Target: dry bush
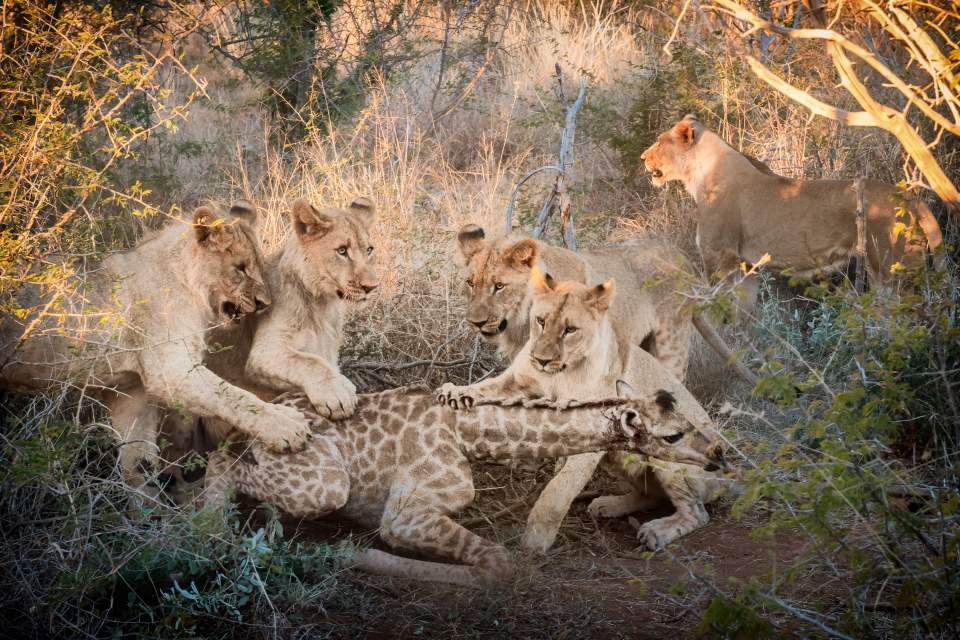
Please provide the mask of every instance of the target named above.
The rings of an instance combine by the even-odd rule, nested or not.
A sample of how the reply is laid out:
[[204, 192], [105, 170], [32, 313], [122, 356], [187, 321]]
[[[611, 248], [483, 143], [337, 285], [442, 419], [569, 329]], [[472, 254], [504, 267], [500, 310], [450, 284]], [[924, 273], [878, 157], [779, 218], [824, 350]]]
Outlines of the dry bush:
[[[164, 65], [152, 94], [158, 112], [185, 115], [175, 132], [152, 128], [135, 161], [125, 157], [112, 177], [137, 195], [109, 204], [110, 217], [125, 206], [120, 236], [129, 244], [140, 225], [128, 212], [145, 207], [175, 213], [204, 201], [246, 197], [261, 206], [263, 242], [273, 250], [288, 228], [287, 206], [302, 195], [321, 205], [343, 205], [359, 194], [370, 196], [380, 210], [374, 236], [383, 284], [373, 299], [353, 313], [342, 358], [345, 369], [366, 390], [418, 381], [475, 380], [503, 365], [463, 323], [463, 294], [454, 235], [468, 221], [499, 230], [513, 185], [523, 174], [556, 158], [563, 109], [554, 94], [554, 67], [559, 62], [568, 88], [582, 75], [588, 79], [587, 101], [578, 121], [574, 210], [583, 248], [655, 234], [670, 236], [694, 258], [692, 203], [678, 187], [655, 191], [641, 174], [639, 153], [686, 112], [693, 111], [735, 147], [767, 161], [775, 170], [791, 177], [852, 177], [865, 172], [893, 183], [916, 176], [887, 134], [851, 130], [836, 123], [818, 121], [753, 78], [737, 55], [709, 40], [696, 24], [683, 27], [664, 56], [681, 2], [556, 3], [544, 0], [524, 3], [438, 3], [347, 2], [324, 24], [315, 57], [306, 61], [311, 79], [278, 117], [277, 99], [290, 93], [218, 53], [218, 46], [234, 57], [246, 55], [243, 41], [229, 45], [246, 2], [191, 3], [169, 17], [170, 33], [190, 33], [183, 41], [184, 66]], [[22, 551], [8, 545], [0, 560], [6, 576], [27, 575], [4, 602], [24, 601], [60, 616], [51, 628], [99, 632], [110, 626], [92, 595], [71, 609], [65, 601], [87, 577], [99, 588], [111, 576], [110, 551], [135, 557], [135, 547], [191, 535], [195, 525], [175, 520], [168, 529], [122, 519], [124, 492], [111, 465], [115, 449], [98, 438], [97, 412], [75, 407], [67, 394], [21, 407], [6, 433], [1, 466], [38, 477], [39, 490], [9, 474], [0, 478], [7, 499], [0, 514]], [[764, 319], [781, 338], [746, 339], [730, 328], [726, 337], [736, 345], [771, 349], [767, 356], [801, 367], [780, 353], [785, 341], [803, 346], [811, 321], [809, 300], [790, 306], [772, 301]], [[748, 414], [729, 421], [733, 443], [758, 463], [773, 455], [758, 445], [784, 432], [802, 409], [790, 406], [771, 425]], [[731, 396], [727, 374], [698, 347], [689, 380], [699, 396], [719, 403]], [[842, 106], [848, 99], [839, 88], [821, 85], [822, 58], [798, 55], [790, 70], [795, 81]], [[532, 180], [520, 193], [515, 221], [528, 230], [549, 188], [546, 178]], [[101, 223], [106, 209], [60, 202], [35, 207], [54, 222], [64, 214]], [[248, 616], [275, 622], [274, 596], [289, 585], [273, 583]], [[251, 544], [249, 529], [212, 528], [229, 546]], [[167, 543], [155, 557], [189, 567], [191, 559]], [[942, 147], [936, 151], [948, 173], [960, 169], [958, 154]], [[62, 464], [75, 450], [100, 452], [95, 462]], [[60, 575], [68, 576], [55, 607], [43, 608]], [[236, 596], [214, 589], [216, 617]], [[2, 175], [13, 175], [23, 158], [11, 153]], [[397, 33], [382, 30], [398, 6]], [[194, 101], [195, 78], [203, 83], [204, 95]], [[25, 204], [22, 198], [5, 202], [7, 212]], [[66, 425], [85, 435], [69, 441]], [[175, 593], [165, 582], [152, 593]], [[34, 458], [50, 473], [35, 473]], [[170, 607], [182, 614], [186, 599]], [[749, 405], [750, 413], [770, 405]]]

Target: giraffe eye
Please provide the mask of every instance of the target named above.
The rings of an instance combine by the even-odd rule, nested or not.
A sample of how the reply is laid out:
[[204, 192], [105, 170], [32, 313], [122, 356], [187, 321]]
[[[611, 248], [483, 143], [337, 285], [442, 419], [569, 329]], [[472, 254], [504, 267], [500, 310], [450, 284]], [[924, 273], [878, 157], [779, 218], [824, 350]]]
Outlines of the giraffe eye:
[[669, 444], [675, 444], [683, 437], [683, 433], [679, 432], [678, 433], [662, 437], [663, 440]]

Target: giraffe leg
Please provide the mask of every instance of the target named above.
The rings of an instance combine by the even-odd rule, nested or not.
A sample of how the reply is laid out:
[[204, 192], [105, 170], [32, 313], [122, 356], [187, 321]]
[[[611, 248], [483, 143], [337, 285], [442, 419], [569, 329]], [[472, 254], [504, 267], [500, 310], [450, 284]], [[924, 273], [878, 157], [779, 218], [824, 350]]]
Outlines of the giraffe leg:
[[547, 551], [555, 541], [559, 528], [573, 501], [580, 493], [592, 477], [597, 466], [605, 454], [601, 452], [574, 455], [568, 458], [566, 463], [557, 475], [547, 484], [527, 518], [527, 527], [523, 536], [522, 543], [525, 548], [541, 553]]
[[[507, 578], [513, 572], [509, 554], [504, 547], [478, 536], [455, 522], [448, 516], [426, 505], [407, 505], [398, 512], [388, 507], [384, 514], [380, 529], [381, 537], [394, 548], [456, 560], [469, 566], [448, 565], [437, 563], [395, 563], [393, 567], [412, 569], [414, 573], [393, 572], [393, 574], [413, 578], [474, 586], [494, 583]], [[435, 572], [425, 565], [436, 565]]]

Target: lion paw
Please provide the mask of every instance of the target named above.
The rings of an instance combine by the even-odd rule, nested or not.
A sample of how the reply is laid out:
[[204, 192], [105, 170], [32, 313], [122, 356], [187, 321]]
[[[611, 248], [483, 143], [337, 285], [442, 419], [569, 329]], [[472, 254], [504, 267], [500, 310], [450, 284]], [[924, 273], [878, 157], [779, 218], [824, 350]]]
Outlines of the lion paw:
[[449, 383], [446, 383], [437, 390], [437, 400], [438, 404], [447, 406], [454, 410], [463, 409], [468, 410], [473, 408], [476, 403], [475, 394], [472, 387], [468, 386], [460, 386]]
[[306, 445], [312, 433], [308, 422], [302, 414], [294, 408], [278, 405], [271, 405], [270, 409], [271, 415], [265, 416], [266, 423], [270, 425], [268, 429], [259, 429], [255, 435], [265, 446], [269, 451], [277, 453], [288, 453], [301, 451]]
[[647, 549], [654, 551], [661, 550], [674, 541], [700, 527], [695, 520], [671, 516], [651, 521], [639, 527], [637, 537]]
[[309, 400], [320, 416], [331, 420], [341, 420], [352, 416], [356, 409], [357, 403], [356, 387], [349, 379], [342, 375], [338, 375], [333, 379], [326, 383], [311, 388], [307, 393]]
[[600, 496], [591, 501], [588, 507], [588, 513], [593, 518], [617, 518], [632, 513], [635, 509], [626, 510], [623, 505], [625, 496], [611, 495]]
[[617, 518], [629, 515], [638, 511], [648, 510], [657, 506], [659, 501], [647, 495], [640, 495], [634, 492], [621, 495], [606, 495], [595, 498], [588, 506], [588, 513], [595, 518]]

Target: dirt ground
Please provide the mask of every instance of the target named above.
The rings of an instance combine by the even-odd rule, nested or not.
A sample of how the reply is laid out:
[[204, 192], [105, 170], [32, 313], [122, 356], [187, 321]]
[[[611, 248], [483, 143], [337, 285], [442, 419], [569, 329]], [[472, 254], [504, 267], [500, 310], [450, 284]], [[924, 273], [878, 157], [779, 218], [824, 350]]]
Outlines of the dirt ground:
[[[636, 546], [635, 525], [672, 513], [668, 505], [656, 512], [636, 513], [633, 519], [593, 520], [585, 511], [591, 497], [616, 488], [613, 479], [596, 479], [571, 509], [552, 550], [542, 557], [524, 553], [519, 544], [527, 511], [550, 476], [552, 462], [535, 471], [512, 470], [499, 465], [477, 465], [473, 470], [478, 491], [475, 503], [457, 519], [478, 534], [505, 544], [517, 561], [517, 576], [512, 582], [490, 590], [471, 590], [345, 572], [321, 613], [305, 611], [290, 618], [298, 637], [373, 638], [440, 637], [447, 638], [681, 638], [695, 636], [700, 614], [712, 595], [711, 587], [698, 577], [728, 588], [753, 578], [764, 578], [802, 555], [805, 549], [801, 536], [780, 533], [773, 537], [754, 535], [764, 523], [762, 516], [750, 515], [738, 520], [730, 515], [729, 500], [710, 506], [711, 523], [658, 553], [649, 554]], [[350, 535], [387, 550], [373, 532], [356, 529], [345, 521], [325, 520], [313, 522], [285, 522], [285, 531], [305, 541], [333, 541]], [[822, 588], [812, 576], [795, 588], [803, 591]]]

